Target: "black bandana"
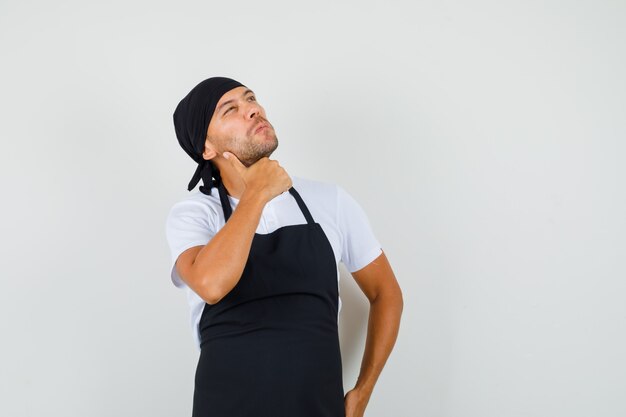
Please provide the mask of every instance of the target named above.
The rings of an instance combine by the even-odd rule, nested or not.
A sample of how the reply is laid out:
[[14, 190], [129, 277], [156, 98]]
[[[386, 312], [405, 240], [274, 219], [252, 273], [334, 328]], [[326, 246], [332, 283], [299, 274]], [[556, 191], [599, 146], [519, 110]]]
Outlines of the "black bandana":
[[173, 117], [176, 135], [180, 145], [183, 149], [198, 165], [194, 174], [188, 185], [188, 191], [192, 190], [202, 177], [204, 185], [199, 188], [202, 193], [210, 195], [211, 187], [219, 184], [221, 179], [217, 168], [210, 160], [206, 160], [201, 156], [204, 151], [208, 127], [219, 99], [227, 92], [236, 87], [245, 86], [239, 82], [225, 77], [212, 77], [201, 82], [192, 89], [180, 102], [174, 112]]

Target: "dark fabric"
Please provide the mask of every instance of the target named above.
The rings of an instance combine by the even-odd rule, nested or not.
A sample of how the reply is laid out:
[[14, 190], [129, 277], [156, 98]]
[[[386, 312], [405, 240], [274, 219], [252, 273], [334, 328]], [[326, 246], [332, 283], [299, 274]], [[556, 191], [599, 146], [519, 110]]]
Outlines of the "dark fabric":
[[[270, 234], [254, 234], [248, 259], [238, 283], [225, 297], [215, 304], [205, 304], [199, 323], [201, 350], [196, 370], [192, 417], [345, 417], [342, 369], [337, 321], [338, 309], [338, 287], [336, 263], [332, 247], [320, 224], [315, 222], [298, 192], [291, 186], [290, 191], [306, 219], [306, 223], [280, 227]], [[227, 199], [227, 207], [223, 206], [224, 215], [227, 220], [233, 212]], [[221, 183], [218, 187], [221, 196], [227, 192]]]
[[[183, 149], [198, 165], [188, 185], [188, 191], [192, 190], [202, 177], [203, 185], [199, 190], [205, 194], [210, 195], [211, 188], [221, 182], [217, 168], [211, 161], [203, 159], [202, 154], [204, 152], [207, 130], [216, 106], [221, 97], [231, 89], [245, 85], [235, 80], [225, 77], [211, 77], [199, 83], [179, 102], [173, 114], [173, 119], [177, 138], [180, 145]], [[211, 180], [215, 176], [215, 181]]]

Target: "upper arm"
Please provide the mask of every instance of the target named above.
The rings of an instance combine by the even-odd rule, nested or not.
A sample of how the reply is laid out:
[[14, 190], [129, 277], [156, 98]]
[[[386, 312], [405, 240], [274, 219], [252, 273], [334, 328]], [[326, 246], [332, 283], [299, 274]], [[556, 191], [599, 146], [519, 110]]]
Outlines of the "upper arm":
[[358, 202], [346, 191], [341, 187], [337, 185], [337, 223], [340, 234], [341, 242], [341, 260], [344, 264], [349, 272], [357, 271], [370, 263], [382, 253], [381, 245], [374, 233], [365, 212]]
[[399, 297], [402, 303], [402, 296], [400, 288], [392, 269], [383, 250], [381, 255], [364, 267], [351, 273], [358, 285], [370, 302], [375, 301], [378, 296], [382, 294], [393, 294]]
[[342, 253], [341, 257], [342, 261], [370, 302], [374, 301], [381, 293], [392, 293], [401, 297], [400, 289], [390, 265], [380, 243], [375, 235], [365, 212], [358, 202], [345, 190], [338, 186], [337, 211], [337, 219], [342, 241]]
[[176, 270], [179, 276], [188, 286], [193, 287], [195, 286], [195, 279], [193, 273], [193, 265], [198, 254], [205, 245], [198, 245], [185, 250], [179, 255], [175, 263]]
[[170, 250], [170, 274], [172, 283], [177, 287], [181, 288], [186, 286], [194, 280], [192, 265], [199, 250], [210, 241], [216, 233], [216, 213], [205, 204], [195, 201], [186, 201], [177, 203], [171, 210], [166, 220], [166, 235]]

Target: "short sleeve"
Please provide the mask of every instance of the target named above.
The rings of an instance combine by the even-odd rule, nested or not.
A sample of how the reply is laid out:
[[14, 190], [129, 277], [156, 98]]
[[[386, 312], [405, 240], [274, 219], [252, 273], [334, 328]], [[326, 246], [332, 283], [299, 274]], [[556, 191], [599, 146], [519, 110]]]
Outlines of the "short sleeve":
[[213, 210], [208, 206], [196, 201], [186, 200], [175, 204], [170, 211], [167, 217], [166, 224], [166, 235], [171, 255], [170, 262], [170, 275], [172, 283], [179, 288], [187, 287], [179, 275], [175, 267], [176, 261], [181, 253], [192, 247], [200, 245], [206, 245], [216, 233], [216, 216]]
[[341, 260], [344, 264], [350, 273], [360, 270], [379, 256], [382, 252], [381, 244], [374, 234], [366, 214], [362, 208], [354, 198], [341, 187], [337, 186], [338, 191], [337, 200], [337, 220], [342, 242], [341, 247]]

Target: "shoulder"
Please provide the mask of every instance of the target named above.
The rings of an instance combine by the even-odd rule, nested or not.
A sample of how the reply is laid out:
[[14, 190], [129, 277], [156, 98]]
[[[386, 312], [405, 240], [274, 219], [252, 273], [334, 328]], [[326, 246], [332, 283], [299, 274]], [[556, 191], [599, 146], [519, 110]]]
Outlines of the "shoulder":
[[292, 175], [292, 180], [293, 186], [301, 195], [303, 199], [308, 200], [315, 204], [327, 205], [331, 208], [336, 207], [339, 189], [340, 187], [335, 183], [304, 177]]
[[358, 204], [352, 194], [346, 190], [343, 186], [333, 182], [317, 180], [298, 176], [292, 176], [292, 182], [297, 191], [302, 191], [317, 200], [319, 199], [333, 202], [337, 205], [351, 205]]
[[293, 175], [291, 176], [294, 187], [297, 185], [308, 190], [314, 190], [318, 191], [332, 189], [337, 186], [333, 183], [310, 178], [297, 175]]
[[328, 181], [324, 181], [298, 176], [292, 176], [293, 187], [300, 193], [303, 199], [311, 201], [312, 203], [325, 206], [324, 208], [330, 210], [337, 212], [343, 211], [351, 213], [362, 209], [359, 203], [347, 189], [336, 183]]
[[204, 194], [199, 191], [195, 191], [176, 202], [172, 205], [168, 213], [167, 218], [168, 223], [173, 219], [179, 217], [196, 217], [208, 219], [217, 215], [218, 213], [217, 209], [220, 204], [219, 199], [213, 195], [209, 196]]

